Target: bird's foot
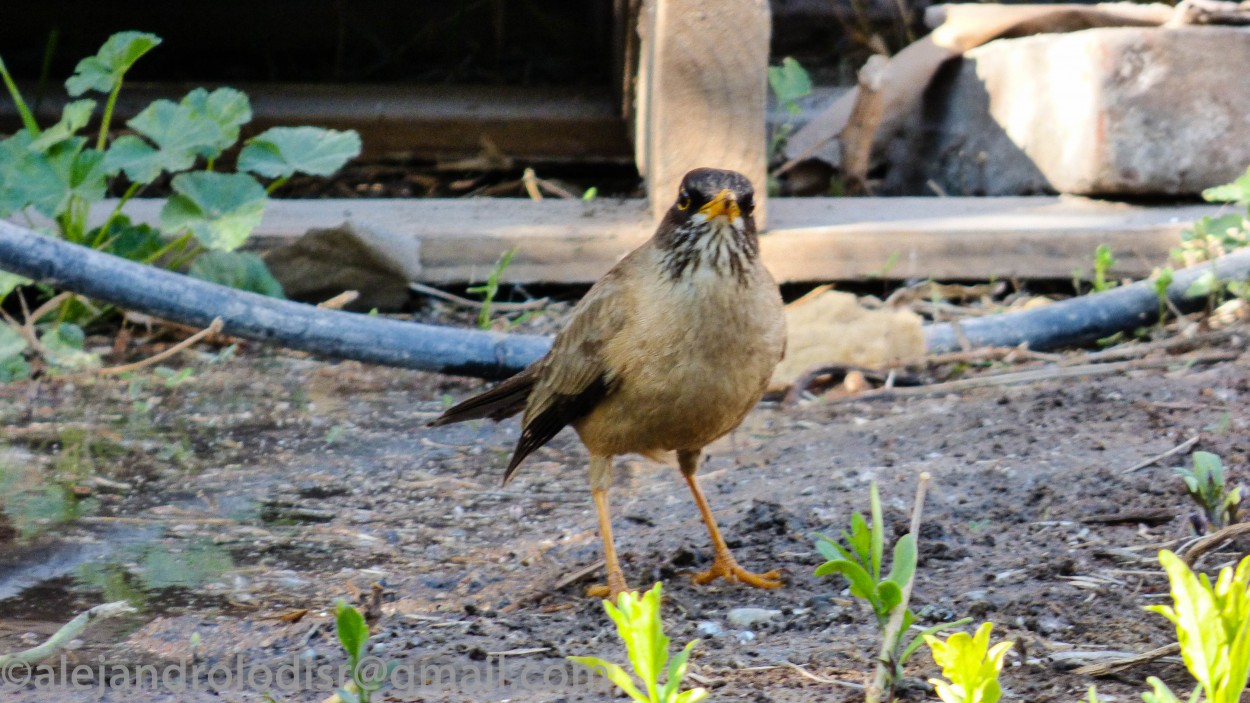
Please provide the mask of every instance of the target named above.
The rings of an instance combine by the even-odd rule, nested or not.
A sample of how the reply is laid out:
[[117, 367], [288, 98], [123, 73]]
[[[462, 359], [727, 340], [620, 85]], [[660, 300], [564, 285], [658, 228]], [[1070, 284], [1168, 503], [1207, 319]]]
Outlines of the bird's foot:
[[630, 591], [622, 575], [614, 579], [615, 574], [609, 574], [607, 585], [602, 584], [592, 585], [585, 590], [585, 596], [593, 598], [606, 599], [615, 604], [622, 593]]
[[753, 573], [742, 568], [730, 554], [718, 554], [711, 568], [692, 577], [695, 584], [705, 585], [719, 578], [732, 582], [740, 582], [757, 588], [768, 589], [780, 588], [783, 584], [779, 571], [774, 570], [761, 574]]

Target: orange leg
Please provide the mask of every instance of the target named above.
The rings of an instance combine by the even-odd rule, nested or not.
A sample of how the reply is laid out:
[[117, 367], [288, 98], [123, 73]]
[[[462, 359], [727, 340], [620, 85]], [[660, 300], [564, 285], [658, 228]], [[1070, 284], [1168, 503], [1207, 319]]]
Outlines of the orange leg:
[[779, 572], [775, 570], [762, 574], [749, 572], [738, 565], [723, 538], [708, 503], [699, 486], [695, 474], [698, 467], [699, 451], [690, 452], [682, 451], [678, 456], [682, 473], [691, 491], [711, 538], [715, 552], [714, 563], [708, 571], [697, 574], [693, 577], [694, 582], [701, 585], [709, 583], [718, 578], [723, 578], [732, 582], [741, 582], [754, 587], [769, 589], [783, 586]]
[[598, 515], [599, 526], [603, 542], [607, 575], [607, 585], [598, 585], [590, 587], [586, 593], [589, 597], [607, 598], [615, 603], [620, 594], [629, 590], [622, 572], [614, 545], [610, 515], [607, 489], [592, 489], [592, 494]]

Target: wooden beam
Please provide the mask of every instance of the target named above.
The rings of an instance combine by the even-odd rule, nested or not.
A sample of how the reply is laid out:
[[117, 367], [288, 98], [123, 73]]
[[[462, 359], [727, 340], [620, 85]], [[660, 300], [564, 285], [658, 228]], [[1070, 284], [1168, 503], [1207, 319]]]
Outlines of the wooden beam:
[[[1141, 206], [1066, 197], [1006, 197], [994, 198], [774, 198], [771, 230], [762, 237], [763, 259], [779, 282], [898, 280], [931, 277], [944, 280], [987, 280], [991, 278], [1067, 279], [1075, 269], [1092, 270], [1094, 251], [1101, 244], [1110, 245], [1117, 260], [1112, 275], [1142, 277], [1168, 261], [1171, 248], [1178, 245], [1180, 231], [1198, 218], [1217, 212], [1217, 205]], [[549, 199], [538, 203], [520, 199], [334, 200], [271, 200], [252, 244], [266, 250], [290, 243], [310, 229], [333, 227], [349, 220], [419, 242], [424, 283], [453, 284], [484, 281], [502, 253], [516, 246], [518, 252], [503, 276], [507, 283], [591, 284], [655, 229], [646, 203], [641, 200], [587, 202]], [[157, 223], [162, 200], [135, 200], [127, 205], [127, 213], [137, 221]], [[116, 204], [108, 200], [92, 210], [93, 221], [103, 222]]]
[[704, 166], [735, 169], [748, 177], [757, 189], [757, 220], [763, 225], [766, 221], [767, 141], [765, 131], [770, 14], [767, 0], [644, 0], [638, 28], [641, 40], [635, 124], [636, 162], [645, 178], [653, 218], [658, 219], [673, 203], [681, 177], [692, 168]]

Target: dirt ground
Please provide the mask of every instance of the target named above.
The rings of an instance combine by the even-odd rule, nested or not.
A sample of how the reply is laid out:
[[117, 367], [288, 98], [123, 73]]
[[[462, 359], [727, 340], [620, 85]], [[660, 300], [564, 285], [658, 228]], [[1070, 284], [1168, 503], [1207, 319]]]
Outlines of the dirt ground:
[[[397, 667], [376, 700], [599, 701], [611, 696], [590, 690], [564, 655], [596, 655], [624, 663], [624, 650], [599, 603], [582, 595], [601, 553], [580, 444], [568, 430], [528, 461], [513, 485], [498, 482], [517, 433], [516, 421], [424, 428], [441, 408], [481, 387], [477, 381], [312, 359], [250, 347], [233, 354], [209, 347], [180, 357], [190, 376], [146, 370], [118, 380], [86, 377], [0, 386], [0, 652], [30, 648], [86, 607], [128, 599], [138, 612], [92, 628], [64, 654], [65, 667], [87, 664], [82, 690], [7, 687], [3, 700], [321, 701], [330, 690], [294, 690], [279, 668], [337, 666], [344, 661], [331, 622], [334, 600], [368, 601], [374, 583], [381, 587], [381, 618], [375, 623], [370, 652]], [[866, 512], [869, 481], [878, 481], [893, 537], [905, 530], [918, 474], [932, 473], [913, 603], [924, 625], [966, 616], [995, 622], [995, 636], [1017, 641], [1003, 676], [1006, 700], [1074, 703], [1095, 681], [1106, 701], [1134, 701], [1152, 673], [1187, 691], [1186, 672], [1175, 662], [1161, 662], [1099, 680], [1069, 673], [1075, 666], [1172, 642], [1171, 626], [1141, 606], [1165, 601], [1168, 586], [1153, 556], [1190, 538], [1192, 506], [1170, 469], [1181, 457], [1126, 474], [1124, 470], [1201, 432], [1200, 448], [1222, 455], [1234, 481], [1245, 478], [1250, 371], [1245, 355], [1231, 362], [1174, 367], [931, 396], [762, 404], [733, 436], [713, 446], [700, 475], [738, 559], [750, 569], [781, 568], [788, 586], [764, 592], [722, 583], [695, 587], [687, 576], [711, 562], [706, 533], [675, 468], [626, 458], [613, 489], [616, 538], [632, 586], [665, 582], [667, 632], [678, 645], [700, 637], [691, 668], [717, 701], [858, 701], [877, 648], [870, 613], [834, 579], [814, 577], [813, 532], [837, 533], [855, 509]], [[196, 691], [134, 690], [113, 677], [143, 665], [179, 666], [222, 670], [194, 680]], [[908, 666], [907, 699], [925, 700], [921, 681], [938, 672], [923, 651]], [[408, 673], [439, 666], [444, 685], [420, 687]], [[1205, 560], [1212, 567], [1234, 558], [1233, 548]], [[1223, 345], [1240, 352], [1246, 341], [1234, 336]], [[241, 682], [236, 664], [255, 676]]]

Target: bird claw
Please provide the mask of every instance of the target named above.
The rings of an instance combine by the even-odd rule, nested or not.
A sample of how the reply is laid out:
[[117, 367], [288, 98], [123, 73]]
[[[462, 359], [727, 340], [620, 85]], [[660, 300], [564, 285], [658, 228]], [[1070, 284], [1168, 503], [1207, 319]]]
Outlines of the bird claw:
[[705, 585], [719, 578], [732, 582], [740, 582], [756, 588], [769, 589], [779, 588], [784, 585], [778, 570], [772, 570], [762, 574], [753, 573], [740, 567], [732, 557], [717, 557], [710, 569], [694, 575], [693, 580], [696, 584]]
[[602, 584], [598, 584], [590, 586], [585, 590], [585, 595], [591, 598], [606, 599], [615, 604], [616, 604], [620, 595], [625, 592], [632, 592], [637, 597], [637, 591], [631, 591], [622, 578], [619, 584], [614, 582], [610, 576], [608, 585]]

